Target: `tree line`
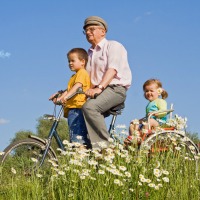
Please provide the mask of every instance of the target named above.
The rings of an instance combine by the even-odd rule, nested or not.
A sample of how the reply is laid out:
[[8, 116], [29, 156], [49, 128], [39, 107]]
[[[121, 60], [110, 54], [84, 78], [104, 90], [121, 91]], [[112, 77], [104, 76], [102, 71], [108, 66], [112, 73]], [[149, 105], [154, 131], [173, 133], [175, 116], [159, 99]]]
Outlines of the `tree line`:
[[[47, 138], [48, 135], [50, 130], [53, 123], [53, 120], [48, 120], [43, 118], [43, 117], [39, 117], [41, 118], [38, 118], [36, 128], [36, 133], [34, 133], [31, 131], [27, 130], [23, 130], [19, 131], [15, 134], [14, 138], [11, 139], [11, 143], [18, 140], [24, 139], [28, 137], [28, 135], [33, 135], [37, 136], [41, 138]], [[66, 140], [65, 139], [69, 140], [69, 131], [67, 122], [65, 118], [61, 118], [59, 124], [57, 128], [57, 131], [62, 140]], [[200, 144], [200, 139], [198, 133], [196, 133], [186, 132], [187, 137], [188, 137], [193, 140], [194, 143], [196, 144]], [[52, 147], [57, 149], [55, 140], [53, 139], [52, 143]]]

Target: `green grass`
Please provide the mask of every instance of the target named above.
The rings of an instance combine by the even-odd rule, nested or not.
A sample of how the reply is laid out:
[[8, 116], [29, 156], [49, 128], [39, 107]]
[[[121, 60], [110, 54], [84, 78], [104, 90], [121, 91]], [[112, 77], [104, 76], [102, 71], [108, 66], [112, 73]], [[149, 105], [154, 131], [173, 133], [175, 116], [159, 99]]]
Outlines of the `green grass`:
[[189, 155], [182, 150], [176, 150], [169, 147], [168, 151], [162, 153], [158, 151], [150, 155], [142, 151], [138, 152], [134, 147], [125, 148], [121, 145], [112, 146], [105, 150], [102, 155], [98, 150], [90, 151], [75, 149], [68, 146], [65, 152], [58, 151], [59, 159], [59, 167], [52, 160], [51, 167], [46, 170], [39, 170], [35, 173], [29, 176], [25, 176], [18, 174], [18, 169], [11, 165], [6, 172], [1, 165], [0, 172], [0, 200], [65, 200], [69, 199], [86, 200], [117, 200], [146, 199], [159, 200], [163, 199], [178, 200], [196, 200], [200, 199], [200, 170], [196, 161], [200, 158], [200, 154], [194, 158], [192, 155]]

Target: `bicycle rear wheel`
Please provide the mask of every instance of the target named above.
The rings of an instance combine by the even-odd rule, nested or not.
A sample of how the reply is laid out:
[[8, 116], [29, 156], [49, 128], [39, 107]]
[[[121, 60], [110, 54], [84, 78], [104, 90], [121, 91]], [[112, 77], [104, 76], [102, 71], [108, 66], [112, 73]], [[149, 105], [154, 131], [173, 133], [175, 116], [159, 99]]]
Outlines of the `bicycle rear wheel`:
[[[18, 141], [17, 141], [9, 145], [4, 151], [4, 153], [1, 158], [0, 161], [2, 168], [2, 174], [10, 174], [11, 170], [11, 168], [14, 168], [18, 174], [30, 175], [39, 169], [39, 168], [41, 161], [45, 148], [45, 144], [42, 143], [42, 142], [32, 138], [28, 138]], [[54, 160], [56, 159], [55, 153], [50, 149], [49, 150], [44, 161], [44, 162], [41, 167], [44, 171], [44, 169], [49, 169], [51, 163], [48, 161], [49, 159]]]
[[154, 134], [153, 134], [147, 138], [143, 143], [142, 141], [141, 149], [145, 150], [143, 149], [149, 150], [150, 153], [161, 152], [174, 151], [172, 152], [180, 151], [184, 154], [188, 154], [186, 155], [191, 159], [192, 159], [199, 153], [199, 149], [198, 148], [190, 138], [189, 138], [177, 131], [162, 131]]

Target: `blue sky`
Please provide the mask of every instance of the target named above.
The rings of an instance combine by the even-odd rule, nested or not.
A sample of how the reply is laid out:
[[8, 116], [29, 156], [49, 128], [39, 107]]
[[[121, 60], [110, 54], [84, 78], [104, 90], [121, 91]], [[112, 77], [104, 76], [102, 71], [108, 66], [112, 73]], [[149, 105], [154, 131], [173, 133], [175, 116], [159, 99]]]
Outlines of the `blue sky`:
[[68, 67], [66, 54], [71, 48], [80, 47], [88, 49], [90, 45], [86, 40], [82, 32], [83, 23], [85, 18], [92, 15], [100, 16], [106, 20], [108, 24], [107, 38], [121, 42], [127, 48], [129, 61], [133, 76], [133, 82], [128, 94], [124, 111], [122, 115], [118, 117], [117, 124], [124, 124], [128, 126], [130, 120], [144, 116], [147, 102], [143, 96], [142, 85], [148, 78], [157, 78], [161, 80], [169, 95], [167, 101], [174, 104], [175, 114], [188, 118], [188, 131], [200, 133], [199, 118], [199, 100], [200, 96], [199, 89], [200, 81], [199, 77], [200, 71], [200, 11], [200, 0], [169, 0], [165, 1], [155, 0], [125, 0], [121, 1], [107, 0], [96, 2], [90, 0], [84, 1], [73, 1], [65, 0], [55, 1], [43, 0], [27, 1], [23, 0], [17, 1], [0, 1], [0, 90], [1, 94], [0, 107], [0, 151], [4, 149], [16, 132], [22, 130], [36, 131], [37, 119], [44, 114], [53, 112], [53, 104], [47, 100], [53, 92], [65, 88], [72, 73]]

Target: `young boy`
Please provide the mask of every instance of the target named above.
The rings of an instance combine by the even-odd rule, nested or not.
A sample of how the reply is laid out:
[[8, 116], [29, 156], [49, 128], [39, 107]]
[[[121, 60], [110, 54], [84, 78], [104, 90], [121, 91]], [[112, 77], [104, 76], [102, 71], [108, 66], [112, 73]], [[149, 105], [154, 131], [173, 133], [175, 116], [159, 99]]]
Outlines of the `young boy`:
[[82, 87], [83, 91], [89, 90], [90, 86], [90, 79], [89, 75], [85, 69], [88, 59], [88, 55], [86, 51], [84, 49], [80, 48], [72, 48], [67, 54], [68, 61], [69, 65], [69, 68], [76, 73], [72, 75], [68, 83], [67, 90], [60, 96], [55, 100], [54, 98], [55, 94], [50, 97], [49, 100], [52, 100], [55, 104], [57, 100], [63, 103], [64, 107], [64, 117], [68, 118], [68, 124], [70, 136], [70, 142], [77, 142], [87, 146], [88, 147], [90, 147], [90, 141], [87, 137], [87, 130], [82, 112], [81, 107], [82, 109], [82, 105], [86, 102], [86, 98], [85, 94], [78, 94], [68, 100], [66, 99], [70, 96], [76, 92], [79, 87]]

